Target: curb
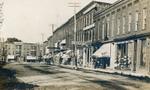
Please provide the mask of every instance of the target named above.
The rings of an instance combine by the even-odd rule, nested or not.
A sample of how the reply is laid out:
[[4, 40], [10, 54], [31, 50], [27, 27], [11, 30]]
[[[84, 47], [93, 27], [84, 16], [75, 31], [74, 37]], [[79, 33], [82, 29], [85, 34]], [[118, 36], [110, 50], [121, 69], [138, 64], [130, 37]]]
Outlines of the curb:
[[[112, 72], [106, 71], [97, 70], [89, 69], [84, 68], [86, 69], [82, 68], [78, 68], [77, 71], [83, 71], [84, 70], [98, 72], [108, 74], [115, 75], [119, 75], [123, 76], [134, 79], [139, 80], [146, 81], [144, 82], [149, 82], [150, 84], [150, 76], [142, 75], [143, 74], [139, 75], [134, 75], [137, 73], [129, 73], [131, 74], [127, 73], [126, 73], [122, 71], [119, 72], [117, 71]], [[67, 68], [65, 69], [77, 70], [72, 67], [62, 65], [58, 65], [58, 67]]]

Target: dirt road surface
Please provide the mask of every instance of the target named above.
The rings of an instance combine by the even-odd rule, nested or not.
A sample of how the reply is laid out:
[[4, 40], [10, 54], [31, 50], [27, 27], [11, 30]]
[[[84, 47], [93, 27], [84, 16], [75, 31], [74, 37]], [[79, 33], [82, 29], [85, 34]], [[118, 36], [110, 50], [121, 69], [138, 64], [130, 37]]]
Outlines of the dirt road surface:
[[0, 90], [150, 90], [150, 81], [148, 80], [141, 80], [137, 78], [132, 77], [128, 77], [103, 73], [85, 70], [74, 70], [60, 67], [56, 66], [45, 65], [39, 64], [24, 64], [12, 63], [4, 66], [0, 71]]

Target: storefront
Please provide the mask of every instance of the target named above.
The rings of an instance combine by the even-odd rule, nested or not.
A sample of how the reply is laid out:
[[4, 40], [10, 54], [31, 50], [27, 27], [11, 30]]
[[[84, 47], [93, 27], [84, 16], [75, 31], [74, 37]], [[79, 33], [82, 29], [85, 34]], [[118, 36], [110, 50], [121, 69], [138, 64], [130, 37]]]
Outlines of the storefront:
[[16, 57], [13, 55], [8, 55], [7, 58], [7, 62], [12, 62], [16, 61]]
[[100, 45], [102, 46], [92, 55], [94, 68], [101, 68], [106, 69], [104, 68], [109, 68], [113, 69], [114, 68], [114, 64], [115, 52], [115, 46], [114, 48], [115, 45], [111, 43], [107, 43], [107, 44]]
[[93, 68], [92, 67], [93, 63], [92, 56], [93, 52], [94, 54], [94, 47], [90, 45], [83, 48], [83, 67]]
[[146, 37], [141, 37], [143, 38], [140, 38], [132, 40], [125, 41], [121, 42], [117, 42], [115, 43], [116, 47], [116, 61], [115, 63], [117, 64], [115, 68], [116, 69], [123, 70], [127, 70], [139, 73], [147, 74], [149, 72], [150, 68], [150, 38]]

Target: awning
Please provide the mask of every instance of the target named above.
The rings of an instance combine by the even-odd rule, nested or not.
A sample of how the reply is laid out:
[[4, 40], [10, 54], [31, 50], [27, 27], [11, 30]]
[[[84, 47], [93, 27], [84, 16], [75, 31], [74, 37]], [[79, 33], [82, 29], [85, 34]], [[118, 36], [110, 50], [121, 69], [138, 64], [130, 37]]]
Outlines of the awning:
[[74, 51], [71, 50], [67, 50], [66, 53], [68, 55], [69, 55]]
[[8, 54], [7, 59], [15, 59], [15, 56], [13, 55], [9, 55]]
[[70, 57], [68, 56], [70, 55], [64, 54], [63, 53], [62, 58], [66, 59]]
[[133, 40], [130, 40], [126, 41], [116, 42], [116, 44], [125, 44], [133, 42]]
[[47, 57], [47, 55], [44, 55], [43, 58], [46, 59]]
[[29, 60], [37, 60], [37, 57], [33, 56], [27, 56], [26, 59]]
[[66, 39], [65, 39], [61, 41], [60, 44], [61, 45], [67, 44], [66, 43]]
[[58, 53], [54, 56], [59, 57], [57, 56], [62, 56], [62, 52]]
[[43, 57], [44, 59], [48, 59], [52, 57], [49, 55], [44, 55]]
[[105, 44], [101, 46], [92, 56], [97, 57], [110, 57], [111, 45], [112, 44]]

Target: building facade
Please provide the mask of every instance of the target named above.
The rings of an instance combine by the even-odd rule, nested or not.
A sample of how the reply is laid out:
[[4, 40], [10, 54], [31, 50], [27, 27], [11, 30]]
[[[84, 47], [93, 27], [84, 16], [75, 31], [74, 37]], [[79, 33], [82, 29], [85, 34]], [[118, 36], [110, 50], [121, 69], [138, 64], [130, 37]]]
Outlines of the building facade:
[[[94, 15], [97, 11], [101, 10], [100, 11], [104, 9], [110, 5], [109, 3], [100, 2], [94, 1], [93, 1], [90, 3], [82, 9], [76, 14], [76, 32], [74, 32], [74, 17], [72, 17], [66, 22], [58, 28], [53, 32], [53, 36], [47, 40], [52, 44], [48, 44], [51, 46], [49, 47], [56, 47], [54, 48], [62, 47], [63, 45], [63, 49], [67, 50], [69, 49], [74, 50], [75, 46], [75, 42], [77, 46], [77, 55], [78, 61], [81, 65], [82, 66], [87, 66], [91, 65], [92, 62], [90, 56], [93, 54], [95, 46], [92, 46], [94, 41], [96, 42], [95, 31]], [[76, 35], [76, 40], [75, 37], [75, 33]], [[73, 41], [77, 40], [76, 41], [76, 42]]]
[[[110, 48], [105, 50], [109, 51], [110, 60], [110, 64], [108, 67], [112, 69], [122, 70], [140, 73], [147, 74], [150, 72], [150, 29], [149, 31], [150, 23], [150, 18], [149, 14], [150, 10], [149, 5], [150, 7], [150, 1], [148, 0], [118, 0], [118, 1], [112, 4], [100, 2], [93, 1], [86, 6], [82, 9], [76, 14], [76, 26], [77, 30], [78, 31], [74, 32], [74, 18], [72, 17], [65, 23], [55, 30], [53, 34], [48, 40], [50, 47], [59, 47], [61, 43], [65, 40], [65, 49], [74, 50], [74, 46], [76, 42], [77, 46], [78, 60], [78, 63], [80, 63], [82, 67], [92, 67], [93, 61], [94, 60], [90, 58], [97, 50], [103, 48], [105, 44], [106, 45]], [[76, 33], [76, 39], [73, 38]]]
[[112, 61], [113, 68], [117, 69], [126, 70], [137, 72], [144, 73], [146, 74], [150, 72], [150, 53], [149, 55], [150, 49], [150, 44], [149, 46], [150, 40], [150, 32], [149, 28], [150, 20], [149, 14], [150, 10], [149, 5], [150, 7], [150, 1], [148, 0], [119, 0], [106, 9], [102, 11], [97, 12], [97, 14], [95, 14], [96, 29], [98, 35], [98, 37], [97, 37], [103, 44], [107, 43], [111, 43], [113, 48], [115, 48], [114, 52], [111, 53], [116, 53], [110, 58], [114, 58], [110, 60]]
[[29, 43], [19, 42], [16, 42], [12, 43], [5, 43], [6, 54], [7, 56], [7, 61], [11, 60], [20, 61], [27, 61], [27, 59], [32, 59], [30, 58], [38, 59], [38, 58], [41, 54], [43, 52], [40, 52], [40, 45], [36, 43]]

